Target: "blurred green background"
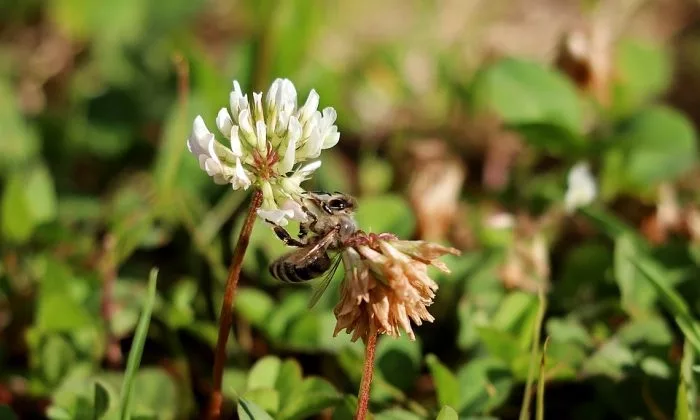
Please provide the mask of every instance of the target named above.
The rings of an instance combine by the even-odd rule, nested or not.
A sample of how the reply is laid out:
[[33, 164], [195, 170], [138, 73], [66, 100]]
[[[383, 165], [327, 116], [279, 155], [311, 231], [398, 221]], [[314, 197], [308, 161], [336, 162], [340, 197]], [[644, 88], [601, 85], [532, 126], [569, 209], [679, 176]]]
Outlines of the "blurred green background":
[[[449, 243], [463, 250], [463, 256], [445, 259], [454, 274], [436, 276], [441, 288], [431, 310], [437, 321], [417, 328], [417, 341], [380, 339], [371, 407], [376, 419], [513, 419], [541, 408], [551, 419], [693, 419], [698, 413], [696, 354], [699, 348], [700, 210], [697, 129], [700, 118], [700, 3], [688, 0], [339, 1], [115, 0], [1, 0], [0, 13], [0, 418], [112, 418], [118, 406], [127, 357], [143, 307], [154, 308], [139, 370], [132, 379], [133, 414], [142, 418], [198, 418], [209, 394], [218, 312], [232, 244], [249, 196], [212, 183], [186, 149], [186, 140], [197, 113], [213, 128], [217, 109], [227, 105], [232, 79], [239, 80], [247, 92], [265, 90], [276, 76], [292, 79], [302, 99], [313, 87], [338, 114], [341, 143], [322, 154], [323, 165], [306, 188], [346, 191], [360, 197], [359, 223], [363, 229]], [[364, 349], [344, 334], [332, 338], [339, 277], [314, 311], [305, 310], [311, 288], [282, 285], [267, 274], [267, 264], [286, 250], [265, 225], [257, 223], [245, 261], [224, 382], [228, 413], [235, 417], [237, 397], [251, 410], [240, 418], [352, 419]], [[575, 162], [588, 161], [600, 185], [596, 203], [572, 215], [563, 211], [567, 171]], [[150, 302], [147, 277], [152, 266], [160, 269], [157, 292]], [[537, 378], [544, 385], [544, 400], [535, 404]], [[546, 356], [541, 364], [542, 345], [548, 336]]]

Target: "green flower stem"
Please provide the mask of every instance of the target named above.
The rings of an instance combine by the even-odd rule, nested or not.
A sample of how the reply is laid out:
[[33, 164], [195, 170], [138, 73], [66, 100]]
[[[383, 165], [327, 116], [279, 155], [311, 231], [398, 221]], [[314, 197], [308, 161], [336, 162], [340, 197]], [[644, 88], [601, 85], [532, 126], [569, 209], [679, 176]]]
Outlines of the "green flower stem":
[[226, 360], [226, 345], [233, 321], [233, 304], [236, 292], [244, 255], [248, 246], [252, 230], [257, 214], [257, 210], [260, 206], [262, 201], [262, 193], [259, 189], [254, 191], [248, 213], [237, 241], [230, 266], [222, 303], [217, 344], [215, 350], [213, 374], [213, 385], [208, 414], [208, 419], [216, 419], [220, 418], [222, 402], [222, 387], [223, 371]]

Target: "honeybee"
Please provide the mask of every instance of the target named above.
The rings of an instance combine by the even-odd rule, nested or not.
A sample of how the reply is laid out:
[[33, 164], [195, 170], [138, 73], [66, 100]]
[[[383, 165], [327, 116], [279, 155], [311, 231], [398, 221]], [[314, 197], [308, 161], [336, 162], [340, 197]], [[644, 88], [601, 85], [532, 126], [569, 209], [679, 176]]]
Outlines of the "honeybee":
[[[309, 308], [315, 304], [328, 286], [340, 264], [342, 251], [358, 231], [354, 215], [357, 205], [355, 198], [349, 195], [338, 192], [331, 193], [323, 192], [306, 192], [302, 199], [302, 209], [307, 216], [308, 221], [301, 223], [298, 239], [294, 239], [284, 228], [269, 221], [273, 225], [273, 229], [276, 234], [286, 245], [299, 248], [280, 257], [269, 265], [269, 270], [273, 277], [283, 282], [290, 283], [299, 283], [306, 282], [319, 277], [326, 273], [314, 292], [310, 301]], [[329, 252], [336, 252], [333, 257], [329, 256]]]

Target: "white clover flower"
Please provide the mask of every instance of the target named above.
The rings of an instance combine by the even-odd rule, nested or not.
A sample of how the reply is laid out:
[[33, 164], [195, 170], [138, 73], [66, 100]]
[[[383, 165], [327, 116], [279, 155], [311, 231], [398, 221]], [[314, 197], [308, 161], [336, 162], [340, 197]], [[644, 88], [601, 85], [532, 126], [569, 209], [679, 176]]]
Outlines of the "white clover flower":
[[318, 158], [322, 150], [332, 147], [339, 141], [340, 134], [335, 123], [337, 115], [332, 106], [318, 111], [319, 95], [312, 89], [303, 106], [297, 108], [297, 92], [292, 82], [287, 79], [275, 79], [263, 100], [263, 93], [252, 93], [252, 102], [243, 93], [238, 82], [234, 80], [229, 99], [229, 109], [222, 107], [216, 118], [216, 127], [230, 143], [229, 148], [217, 141], [214, 134], [209, 131], [200, 115], [195, 118], [192, 132], [187, 142], [189, 151], [198, 159], [200, 166], [218, 184], [231, 184], [234, 190], [241, 189], [247, 190], [251, 185], [261, 189], [263, 196], [263, 203], [257, 214], [264, 219], [283, 225], [290, 219], [303, 221], [307, 216], [293, 204], [304, 190], [299, 186], [321, 165], [320, 161], [297, 165], [303, 162]]
[[565, 208], [568, 213], [572, 212], [578, 208], [588, 205], [593, 202], [597, 195], [597, 190], [596, 181], [590, 170], [589, 165], [583, 161], [573, 166], [569, 171], [567, 179], [568, 183], [564, 201]]

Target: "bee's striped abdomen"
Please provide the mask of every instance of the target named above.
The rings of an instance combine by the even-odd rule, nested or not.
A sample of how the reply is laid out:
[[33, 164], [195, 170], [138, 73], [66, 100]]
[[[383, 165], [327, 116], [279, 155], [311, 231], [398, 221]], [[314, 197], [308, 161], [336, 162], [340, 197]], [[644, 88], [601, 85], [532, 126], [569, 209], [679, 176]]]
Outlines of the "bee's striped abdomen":
[[304, 282], [319, 277], [330, 268], [331, 261], [326, 252], [321, 252], [303, 261], [295, 262], [287, 255], [280, 258], [271, 264], [269, 268], [271, 274], [276, 278], [281, 281], [289, 283], [295, 283]]

